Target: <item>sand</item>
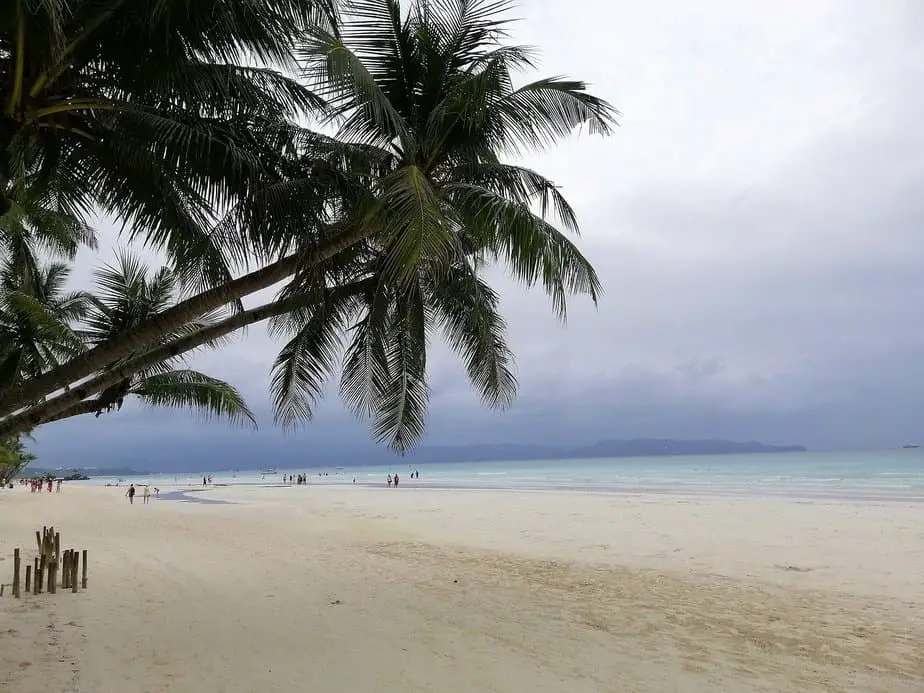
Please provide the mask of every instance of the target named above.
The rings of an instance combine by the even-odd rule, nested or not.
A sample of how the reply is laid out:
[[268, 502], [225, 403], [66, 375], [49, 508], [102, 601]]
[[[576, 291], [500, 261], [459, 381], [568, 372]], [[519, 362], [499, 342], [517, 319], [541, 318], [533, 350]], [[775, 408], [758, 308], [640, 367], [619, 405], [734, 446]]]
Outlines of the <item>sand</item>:
[[160, 500], [129, 506], [121, 490], [74, 486], [57, 495], [34, 496], [24, 489], [0, 493], [0, 579], [11, 582], [13, 546], [32, 556], [35, 528], [54, 523], [66, 545], [90, 550], [89, 590], [0, 601], [0, 690], [22, 693], [51, 691], [256, 693], [299, 690], [391, 693], [532, 692], [878, 691], [920, 693], [924, 687], [924, 506], [590, 495], [586, 494], [309, 487], [212, 489], [203, 496], [230, 504], [197, 504]]

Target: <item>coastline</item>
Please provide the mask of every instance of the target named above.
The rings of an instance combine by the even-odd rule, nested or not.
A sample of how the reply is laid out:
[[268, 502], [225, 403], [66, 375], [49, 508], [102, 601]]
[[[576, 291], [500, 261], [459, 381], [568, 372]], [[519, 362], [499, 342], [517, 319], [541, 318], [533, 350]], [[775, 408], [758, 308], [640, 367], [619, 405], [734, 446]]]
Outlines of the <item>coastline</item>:
[[[216, 487], [194, 494], [220, 503], [193, 503], [156, 499], [148, 506], [128, 506], [120, 489], [72, 485], [59, 495], [35, 497], [24, 490], [0, 496], [0, 556], [7, 557], [15, 544], [30, 551], [35, 525], [54, 524], [68, 542], [90, 549], [90, 587], [85, 593], [0, 600], [0, 683], [19, 693], [38, 693], [57, 680], [62, 690], [179, 691], [280, 691], [309, 684], [324, 690], [519, 691], [749, 691], [814, 690], [919, 691], [924, 687], [924, 655], [916, 644], [923, 640], [924, 507], [896, 502], [877, 504], [547, 492], [367, 488], [350, 486]], [[11, 560], [0, 561], [0, 580], [8, 583]]]

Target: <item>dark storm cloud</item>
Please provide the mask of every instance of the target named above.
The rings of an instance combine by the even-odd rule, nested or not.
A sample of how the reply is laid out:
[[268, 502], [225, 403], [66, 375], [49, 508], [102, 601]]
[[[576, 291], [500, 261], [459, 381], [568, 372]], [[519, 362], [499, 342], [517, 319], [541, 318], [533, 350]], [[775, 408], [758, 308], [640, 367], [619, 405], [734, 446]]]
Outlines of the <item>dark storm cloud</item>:
[[[608, 142], [586, 137], [526, 162], [561, 183], [583, 221], [581, 246], [599, 270], [607, 291], [597, 310], [575, 299], [565, 329], [551, 317], [545, 299], [498, 276], [518, 361], [521, 395], [513, 409], [501, 415], [482, 410], [460, 367], [441, 346], [431, 356], [434, 399], [428, 442], [515, 441], [647, 436], [750, 438], [823, 447], [891, 445], [916, 438], [924, 388], [924, 329], [918, 316], [924, 301], [924, 196], [924, 135], [919, 126], [924, 57], [920, 2], [782, 1], [764, 8], [741, 2], [589, 2], [577, 14], [566, 2], [524, 2], [517, 38], [544, 48], [543, 73], [574, 73], [626, 112], [621, 130]], [[66, 423], [40, 434], [46, 447], [77, 433], [120, 449], [147, 436], [226, 436], [220, 425], [194, 426], [184, 414], [144, 413], [126, 411], [102, 430], [99, 421]], [[196, 357], [194, 365], [238, 384], [266, 415], [268, 372], [277, 346], [258, 328], [230, 348]], [[316, 425], [284, 441], [290, 446], [366, 436], [339, 408], [334, 387]], [[261, 436], [275, 437], [265, 414]]]

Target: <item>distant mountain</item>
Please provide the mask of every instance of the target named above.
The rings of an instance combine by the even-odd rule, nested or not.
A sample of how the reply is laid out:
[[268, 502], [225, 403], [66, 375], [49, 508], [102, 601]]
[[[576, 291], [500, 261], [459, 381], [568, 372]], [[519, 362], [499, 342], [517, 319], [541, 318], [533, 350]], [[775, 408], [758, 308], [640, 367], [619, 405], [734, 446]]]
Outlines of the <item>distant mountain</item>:
[[406, 456], [418, 463], [467, 462], [542, 459], [578, 459], [689, 455], [711, 455], [765, 453], [806, 452], [806, 447], [796, 445], [784, 446], [769, 445], [756, 442], [740, 442], [724, 440], [635, 439], [623, 440], [611, 439], [580, 447], [531, 445], [525, 444], [452, 446], [436, 447], [424, 446]]
[[574, 458], [609, 457], [662, 456], [673, 455], [704, 455], [803, 452], [807, 449], [802, 446], [779, 446], [762, 444], [754, 441], [741, 442], [708, 439], [698, 440], [650, 439], [633, 439], [629, 440], [604, 440], [591, 445], [572, 449], [568, 456]]

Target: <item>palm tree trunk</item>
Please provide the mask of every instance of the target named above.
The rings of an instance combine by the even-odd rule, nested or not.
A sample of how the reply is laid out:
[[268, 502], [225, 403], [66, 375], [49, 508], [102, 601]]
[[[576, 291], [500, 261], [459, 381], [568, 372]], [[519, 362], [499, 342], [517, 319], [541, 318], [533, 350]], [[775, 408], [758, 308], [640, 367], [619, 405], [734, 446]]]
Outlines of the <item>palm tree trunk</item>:
[[[21, 413], [6, 418], [0, 424], [0, 438], [29, 430], [43, 423], [55, 420], [61, 414], [95, 394], [130, 377], [139, 371], [179, 356], [189, 351], [232, 333], [242, 328], [305, 306], [305, 299], [300, 296], [294, 296], [239, 313], [225, 320], [142, 354], [119, 365], [56, 397], [32, 407]], [[336, 287], [329, 291], [352, 293], [365, 288], [370, 280], [366, 279]]]
[[57, 414], [44, 419], [41, 423], [42, 425], [53, 422], [91, 413], [96, 413], [106, 405], [101, 404], [100, 399], [93, 399], [79, 402], [71, 407]]
[[[111, 339], [36, 378], [28, 380], [0, 395], [0, 416], [6, 416], [30, 402], [35, 402], [60, 389], [65, 388], [118, 360], [140, 350], [202, 315], [248, 295], [269, 287], [291, 276], [301, 267], [309, 267], [323, 263], [345, 249], [371, 235], [370, 225], [360, 224], [324, 241], [309, 255], [294, 254], [219, 287], [208, 290], [140, 323], [137, 327]], [[0, 429], [6, 424], [0, 421]]]

